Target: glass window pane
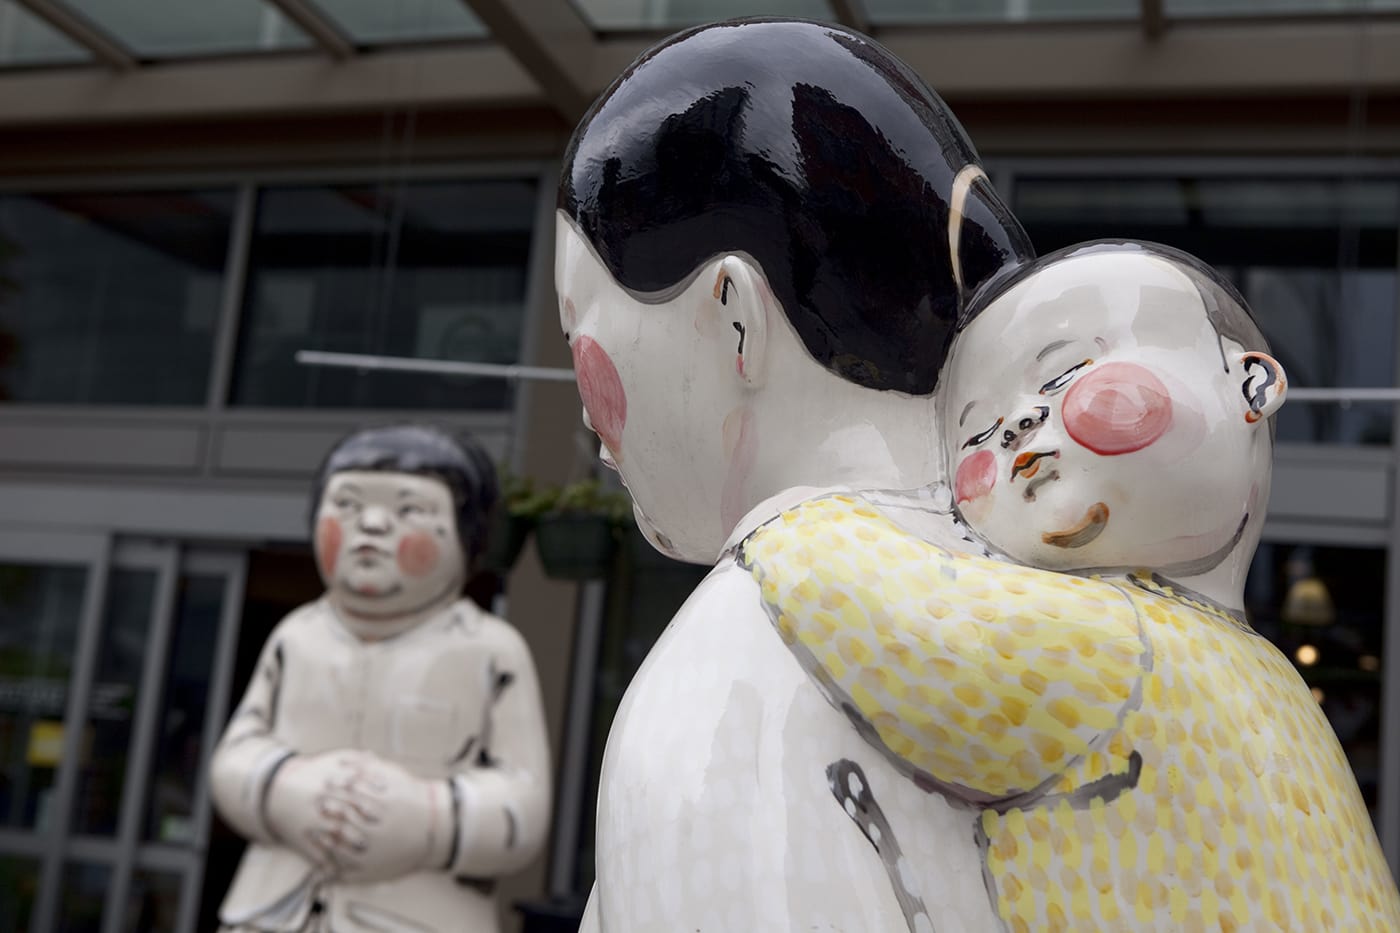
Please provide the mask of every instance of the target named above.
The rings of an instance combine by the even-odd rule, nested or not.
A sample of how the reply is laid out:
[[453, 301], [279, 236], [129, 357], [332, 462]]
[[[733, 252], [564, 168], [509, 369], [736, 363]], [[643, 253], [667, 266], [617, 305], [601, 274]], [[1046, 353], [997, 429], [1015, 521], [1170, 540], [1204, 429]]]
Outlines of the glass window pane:
[[205, 400], [234, 199], [228, 191], [170, 191], [145, 193], [75, 193], [0, 197], [0, 402], [171, 405], [202, 405]]
[[[1014, 189], [1015, 209], [1040, 253], [1094, 239], [1121, 237], [1161, 242], [1187, 251], [1208, 262], [1240, 288], [1294, 387], [1382, 387], [1394, 385], [1397, 229], [1400, 218], [1400, 183], [1369, 179], [1344, 182], [1319, 178], [1195, 178], [1187, 176], [1100, 179], [1018, 177]], [[1277, 418], [1280, 441], [1388, 444], [1392, 423], [1387, 405], [1310, 403], [1290, 399]]]
[[826, 0], [573, 0], [586, 18], [597, 30], [667, 29], [744, 16], [766, 15], [830, 20], [831, 10]]
[[1164, 0], [1165, 15], [1198, 17], [1219, 16], [1258, 16], [1276, 14], [1323, 14], [1358, 13], [1400, 9], [1400, 0]]
[[1380, 549], [1342, 548], [1266, 542], [1260, 545], [1251, 568], [1246, 590], [1246, 607], [1252, 624], [1292, 660], [1320, 703], [1341, 742], [1374, 820], [1380, 776], [1380, 725], [1384, 650], [1383, 625], [1384, 611], [1385, 551]]
[[317, 0], [317, 5], [358, 43], [367, 44], [433, 39], [481, 38], [487, 34], [485, 26], [462, 0], [399, 0], [387, 3], [383, 0]]
[[100, 933], [105, 895], [110, 880], [111, 868], [106, 865], [86, 863], [69, 863], [64, 870], [57, 933]]
[[945, 22], [1002, 22], [1006, 21], [1134, 19], [1140, 16], [1140, 3], [1136, 0], [864, 0], [872, 23], [879, 25], [914, 24]]
[[182, 877], [176, 873], [142, 869], [134, 873], [128, 899], [124, 929], [125, 933], [175, 933], [181, 895]]
[[188, 845], [193, 839], [193, 797], [201, 765], [201, 749], [215, 647], [223, 608], [225, 577], [215, 575], [182, 575], [179, 584], [173, 635], [164, 686], [144, 835], [147, 840]]
[[65, 0], [69, 5], [142, 57], [162, 57], [311, 47], [311, 40], [271, 5], [257, 0], [220, 0], [214, 3], [193, 3], [188, 0]]
[[298, 365], [293, 355], [303, 349], [498, 363], [517, 362], [522, 332], [527, 267], [535, 205], [535, 185], [529, 181], [428, 182], [401, 186], [366, 185], [267, 189], [262, 193], [257, 214], [233, 394], [234, 404], [255, 406], [498, 409], [508, 406], [513, 393], [505, 380], [453, 378], [420, 374], [374, 373]]
[[32, 917], [39, 882], [40, 866], [36, 860], [14, 856], [0, 856], [0, 891], [6, 896], [0, 897], [0, 930], [27, 931]]
[[51, 819], [49, 809], [64, 738], [64, 717], [70, 669], [76, 644], [87, 577], [85, 568], [0, 563], [0, 826], [45, 829]]
[[71, 63], [91, 60], [91, 54], [58, 31], [11, 0], [0, 0], [0, 65], [26, 65]]
[[111, 835], [116, 832], [133, 723], [156, 586], [156, 572], [116, 569], [109, 576], [101, 644], [87, 718], [84, 753], [77, 779], [72, 827], [74, 834]]

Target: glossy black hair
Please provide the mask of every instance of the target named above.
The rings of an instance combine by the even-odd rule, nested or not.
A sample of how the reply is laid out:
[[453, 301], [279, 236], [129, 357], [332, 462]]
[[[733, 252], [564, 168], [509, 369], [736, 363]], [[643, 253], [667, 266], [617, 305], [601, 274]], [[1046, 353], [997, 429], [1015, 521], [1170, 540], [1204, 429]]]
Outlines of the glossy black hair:
[[765, 18], [730, 21], [685, 31], [646, 52], [593, 104], [569, 142], [560, 187], [558, 205], [619, 284], [650, 304], [667, 301], [709, 261], [728, 253], [746, 254], [756, 262], [807, 351], [825, 368], [858, 385], [925, 396], [934, 390], [965, 296], [1004, 266], [1033, 256], [1025, 233], [984, 177], [973, 182], [963, 206], [957, 253], [965, 287], [959, 288], [949, 244], [950, 196], [956, 175], [978, 161], [974, 148], [945, 104], [915, 73], [876, 42], [832, 24]]
[[496, 466], [489, 455], [470, 435], [450, 433], [434, 426], [419, 424], [399, 424], [356, 431], [339, 441], [327, 455], [317, 473], [310, 504], [313, 535], [316, 514], [327, 483], [334, 474], [350, 471], [379, 471], [411, 474], [433, 478], [445, 483], [454, 502], [456, 531], [470, 569], [484, 548], [499, 495]]

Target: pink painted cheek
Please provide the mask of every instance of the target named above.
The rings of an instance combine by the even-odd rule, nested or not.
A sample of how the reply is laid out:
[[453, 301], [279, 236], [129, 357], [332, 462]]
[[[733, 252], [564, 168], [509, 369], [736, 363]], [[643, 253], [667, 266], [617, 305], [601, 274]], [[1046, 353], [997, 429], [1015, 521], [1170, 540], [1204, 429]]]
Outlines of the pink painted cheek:
[[618, 372], [608, 355], [596, 341], [588, 337], [579, 337], [572, 342], [572, 351], [576, 377], [582, 401], [594, 429], [615, 457], [620, 459], [622, 454], [621, 439], [626, 419], [627, 402]]
[[424, 577], [434, 570], [439, 560], [440, 550], [432, 535], [426, 532], [412, 532], [402, 538], [397, 550], [397, 562], [400, 569], [405, 575], [412, 577]]
[[328, 579], [333, 576], [337, 562], [343, 537], [342, 526], [337, 519], [328, 516], [320, 519], [317, 525], [315, 547], [319, 567], [323, 578]]
[[975, 500], [989, 493], [995, 485], [996, 477], [996, 465], [995, 458], [991, 451], [981, 450], [964, 459], [957, 468], [955, 479], [955, 496], [958, 504]]
[[1131, 363], [1106, 363], [1077, 379], [1065, 396], [1062, 411], [1063, 422], [1068, 433], [1078, 444], [1098, 454], [1108, 456], [1124, 454], [1143, 449], [1158, 440], [1172, 424], [1173, 408], [1170, 394], [1165, 385], [1147, 368]]

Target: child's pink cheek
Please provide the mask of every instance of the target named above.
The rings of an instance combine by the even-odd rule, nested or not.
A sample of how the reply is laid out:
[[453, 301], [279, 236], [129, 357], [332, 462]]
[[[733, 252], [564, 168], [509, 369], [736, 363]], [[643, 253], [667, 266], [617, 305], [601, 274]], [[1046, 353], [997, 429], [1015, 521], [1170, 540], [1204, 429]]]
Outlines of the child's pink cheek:
[[436, 567], [440, 553], [438, 545], [431, 534], [424, 532], [412, 532], [402, 538], [398, 547], [397, 556], [398, 566], [405, 575], [412, 577], [422, 577], [427, 575]]
[[328, 516], [320, 519], [317, 526], [315, 547], [322, 576], [327, 579], [333, 576], [339, 553], [343, 536], [341, 524], [337, 519]]
[[1173, 411], [1170, 394], [1164, 384], [1148, 369], [1133, 363], [1106, 363], [1076, 380], [1065, 396], [1062, 412], [1065, 429], [1078, 444], [1102, 455], [1120, 455], [1143, 449], [1158, 440], [1172, 424]]
[[594, 429], [614, 456], [620, 458], [622, 453], [621, 438], [626, 419], [627, 402], [618, 372], [608, 355], [596, 341], [588, 337], [580, 337], [571, 342], [575, 372], [581, 398]]
[[978, 499], [991, 491], [996, 482], [996, 465], [995, 458], [991, 451], [981, 450], [966, 458], [959, 464], [955, 478], [955, 492], [956, 500], [959, 504]]

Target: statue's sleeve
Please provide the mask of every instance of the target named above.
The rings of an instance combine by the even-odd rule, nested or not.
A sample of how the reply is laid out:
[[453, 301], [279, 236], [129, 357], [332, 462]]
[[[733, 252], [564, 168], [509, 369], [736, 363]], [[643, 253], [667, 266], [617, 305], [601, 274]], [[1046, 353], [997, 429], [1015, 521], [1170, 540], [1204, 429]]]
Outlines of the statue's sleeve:
[[450, 778], [454, 828], [447, 869], [460, 877], [491, 878], [520, 869], [538, 854], [546, 839], [550, 815], [551, 783], [547, 733], [537, 674], [528, 647], [514, 627], [493, 618], [491, 678], [487, 724], [479, 747], [461, 761]]
[[213, 803], [225, 820], [247, 838], [264, 843], [276, 843], [278, 834], [267, 822], [266, 797], [273, 778], [295, 752], [276, 737], [279, 700], [286, 661], [285, 623], [275, 630], [264, 646], [249, 684], [212, 756], [210, 782]]
[[918, 781], [978, 802], [1073, 790], [1119, 776], [1133, 777], [1139, 765], [1121, 727], [1126, 713], [1137, 705], [1152, 656], [1134, 604], [1125, 592], [1106, 582], [953, 553], [913, 537], [858, 500], [836, 497], [807, 503], [754, 533], [744, 546], [740, 561], [755, 574], [767, 613], [782, 637], [832, 703], [842, 709], [867, 739]]

